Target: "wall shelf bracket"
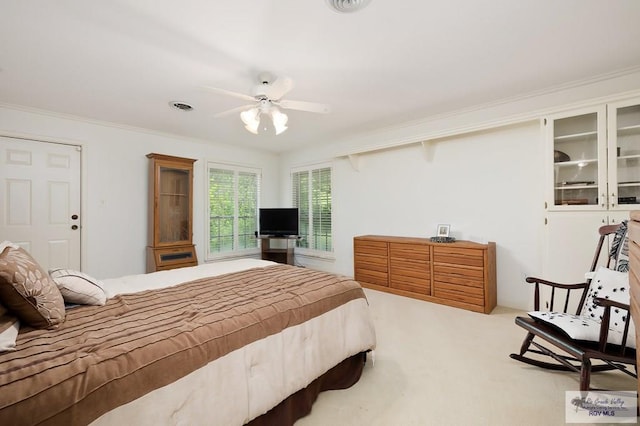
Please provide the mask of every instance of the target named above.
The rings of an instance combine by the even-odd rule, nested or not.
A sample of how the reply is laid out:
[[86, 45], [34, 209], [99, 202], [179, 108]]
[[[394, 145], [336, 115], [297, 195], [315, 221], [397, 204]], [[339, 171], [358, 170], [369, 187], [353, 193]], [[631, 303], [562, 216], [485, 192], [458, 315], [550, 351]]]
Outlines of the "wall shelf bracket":
[[350, 162], [353, 169], [358, 172], [360, 171], [361, 163], [361, 156], [357, 154], [349, 154], [348, 157]]
[[426, 140], [421, 142], [421, 144], [425, 158], [427, 162], [432, 162], [435, 156], [436, 145], [436, 141], [434, 140]]

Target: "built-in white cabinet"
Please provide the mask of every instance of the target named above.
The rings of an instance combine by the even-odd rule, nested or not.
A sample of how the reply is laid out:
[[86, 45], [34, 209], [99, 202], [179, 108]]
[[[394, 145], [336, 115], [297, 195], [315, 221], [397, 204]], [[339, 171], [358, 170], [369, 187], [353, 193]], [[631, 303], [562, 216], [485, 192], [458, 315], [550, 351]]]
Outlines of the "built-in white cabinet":
[[620, 210], [633, 210], [640, 207], [640, 98], [588, 108], [547, 117], [544, 121], [548, 141], [546, 156], [549, 164], [547, 182], [548, 191], [547, 208], [551, 211], [572, 211], [595, 210], [601, 211]]
[[546, 186], [546, 199], [544, 271], [546, 278], [566, 282], [580, 282], [591, 263], [598, 238], [597, 229], [602, 225], [619, 223], [629, 217], [629, 211], [640, 209], [640, 97], [549, 116], [545, 119], [547, 171]]
[[631, 100], [608, 105], [608, 125], [607, 132], [609, 144], [608, 167], [608, 186], [609, 208], [619, 210], [634, 210], [640, 208], [640, 99]]

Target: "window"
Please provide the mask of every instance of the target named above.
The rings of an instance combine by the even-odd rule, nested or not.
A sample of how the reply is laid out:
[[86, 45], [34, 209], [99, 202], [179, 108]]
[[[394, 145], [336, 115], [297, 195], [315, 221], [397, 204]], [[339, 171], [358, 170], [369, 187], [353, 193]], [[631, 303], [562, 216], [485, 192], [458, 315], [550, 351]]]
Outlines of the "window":
[[257, 249], [258, 243], [254, 233], [258, 228], [258, 216], [260, 181], [260, 170], [219, 164], [209, 163], [208, 185], [209, 207], [209, 237], [208, 258], [237, 254], [242, 251], [253, 250]]
[[300, 238], [297, 244], [299, 248], [325, 252], [333, 252], [332, 235], [332, 224], [331, 167], [325, 166], [317, 167], [298, 169], [292, 172], [292, 205], [299, 208]]

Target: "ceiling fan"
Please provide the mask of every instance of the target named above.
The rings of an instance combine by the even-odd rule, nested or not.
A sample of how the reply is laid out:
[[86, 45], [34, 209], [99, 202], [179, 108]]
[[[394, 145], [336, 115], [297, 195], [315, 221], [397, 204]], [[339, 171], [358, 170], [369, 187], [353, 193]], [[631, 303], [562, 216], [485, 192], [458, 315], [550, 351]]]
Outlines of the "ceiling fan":
[[288, 116], [279, 109], [287, 109], [318, 113], [327, 113], [331, 111], [328, 105], [303, 101], [289, 100], [283, 99], [283, 96], [293, 88], [292, 78], [284, 77], [275, 78], [271, 73], [259, 73], [257, 84], [253, 87], [251, 95], [231, 91], [213, 87], [205, 86], [207, 90], [252, 102], [251, 104], [241, 106], [213, 115], [217, 118], [240, 112], [240, 117], [249, 132], [258, 134], [261, 116], [270, 116], [277, 136], [287, 129]]

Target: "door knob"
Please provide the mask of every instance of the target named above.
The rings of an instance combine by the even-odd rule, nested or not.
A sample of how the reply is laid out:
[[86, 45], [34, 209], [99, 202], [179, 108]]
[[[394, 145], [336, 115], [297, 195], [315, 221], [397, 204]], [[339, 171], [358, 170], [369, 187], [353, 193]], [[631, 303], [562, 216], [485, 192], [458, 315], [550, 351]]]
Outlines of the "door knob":
[[78, 219], [78, 215], [77, 214], [73, 214], [71, 217], [72, 220], [76, 220]]
[[72, 231], [73, 230], [77, 230], [78, 228], [78, 226], [74, 224], [74, 225], [71, 226]]

